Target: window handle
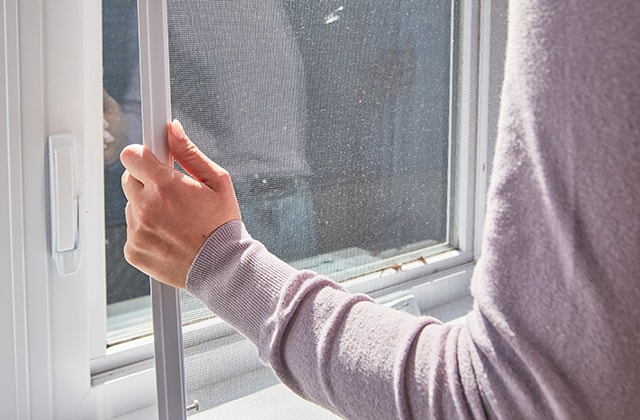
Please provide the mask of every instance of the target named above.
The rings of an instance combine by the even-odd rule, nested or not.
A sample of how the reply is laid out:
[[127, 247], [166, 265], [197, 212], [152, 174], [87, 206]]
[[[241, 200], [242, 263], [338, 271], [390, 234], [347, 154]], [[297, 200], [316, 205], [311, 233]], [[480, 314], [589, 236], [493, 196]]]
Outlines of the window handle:
[[52, 255], [56, 263], [59, 274], [63, 276], [72, 274], [77, 271], [79, 262], [79, 217], [75, 147], [75, 140], [72, 133], [61, 133], [49, 136], [48, 140], [49, 152], [49, 183], [51, 230], [51, 247]]

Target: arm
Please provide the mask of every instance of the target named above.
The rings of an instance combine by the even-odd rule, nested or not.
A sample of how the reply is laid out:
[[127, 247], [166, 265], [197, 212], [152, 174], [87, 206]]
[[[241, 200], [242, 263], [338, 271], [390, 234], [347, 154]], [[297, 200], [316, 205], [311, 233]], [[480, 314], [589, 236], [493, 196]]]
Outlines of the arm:
[[375, 304], [367, 296], [350, 294], [328, 279], [312, 272], [296, 270], [269, 253], [260, 243], [252, 239], [238, 220], [224, 225], [210, 236], [198, 254], [187, 276], [187, 290], [205, 302], [212, 311], [235, 327], [257, 345], [260, 357], [271, 366], [282, 381], [297, 393], [349, 419], [394, 418], [480, 418], [484, 416], [475, 382], [475, 376], [465, 348], [470, 342], [465, 328], [444, 326], [434, 319], [425, 317], [419, 318]]

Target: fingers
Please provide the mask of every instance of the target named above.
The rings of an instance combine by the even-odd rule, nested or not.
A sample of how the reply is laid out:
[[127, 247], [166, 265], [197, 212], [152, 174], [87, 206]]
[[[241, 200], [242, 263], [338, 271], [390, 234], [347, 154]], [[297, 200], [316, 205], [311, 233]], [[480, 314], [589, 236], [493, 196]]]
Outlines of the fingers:
[[228, 183], [229, 174], [224, 169], [212, 161], [203, 153], [198, 148], [186, 135], [182, 126], [178, 120], [175, 120], [168, 125], [168, 143], [169, 149], [175, 160], [195, 179], [204, 183], [211, 188], [217, 190], [221, 186], [221, 182]]
[[146, 184], [157, 180], [165, 174], [170, 168], [166, 165], [158, 160], [154, 154], [148, 149], [138, 144], [133, 144], [124, 148], [120, 155], [120, 159], [124, 167], [130, 174], [134, 178], [143, 184]]

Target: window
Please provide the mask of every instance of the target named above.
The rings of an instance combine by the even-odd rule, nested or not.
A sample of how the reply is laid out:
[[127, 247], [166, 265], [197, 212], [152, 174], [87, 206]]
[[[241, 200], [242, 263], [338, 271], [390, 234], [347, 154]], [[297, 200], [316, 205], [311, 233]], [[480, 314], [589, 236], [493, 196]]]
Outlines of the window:
[[[167, 28], [172, 118], [180, 119], [192, 140], [208, 155], [230, 171], [248, 230], [274, 253], [297, 267], [311, 269], [375, 295], [383, 295], [394, 289], [411, 289], [411, 282], [423, 281], [432, 258], [457, 257], [457, 265], [474, 257], [460, 241], [460, 234], [468, 235], [458, 217], [469, 177], [461, 178], [459, 153], [470, 153], [461, 140], [459, 85], [463, 76], [459, 62], [461, 13], [459, 2], [423, 1], [379, 1], [325, 2], [299, 1], [168, 1]], [[247, 342], [215, 321], [205, 307], [185, 293], [181, 294], [187, 401], [198, 400], [202, 411], [276, 382], [267, 369], [261, 368]], [[210, 370], [219, 359], [242, 368]]]
[[[203, 151], [231, 172], [247, 230], [278, 256], [300, 268], [309, 268], [341, 281], [431, 255], [455, 244], [451, 206], [455, 185], [452, 181], [456, 161], [452, 125], [456, 110], [450, 107], [457, 76], [451, 62], [456, 46], [452, 32], [457, 13], [453, 2], [407, 0], [381, 3], [373, 0], [351, 2], [279, 1], [169, 2], [168, 19], [172, 112]], [[122, 249], [126, 236], [123, 195], [120, 186], [121, 167], [116, 156], [125, 143], [142, 142], [135, 0], [104, 0], [103, 5], [103, 62], [105, 122], [105, 214], [108, 320], [108, 343], [112, 345], [150, 333], [149, 279], [123, 261]], [[192, 309], [183, 315], [190, 321], [207, 311]]]
[[[348, 284], [357, 282], [365, 293], [385, 295], [390, 287], [407, 288], [407, 282], [421, 277], [418, 270], [408, 276], [385, 276], [384, 282], [370, 278], [388, 271], [397, 271], [407, 264], [427, 265], [427, 259], [458, 248], [455, 199], [459, 192], [455, 175], [458, 171], [457, 106], [460, 5], [456, 2], [401, 0], [389, 2], [366, 0], [343, 2], [233, 0], [220, 2], [168, 1], [167, 25], [172, 117], [180, 119], [190, 137], [205, 153], [231, 172], [247, 230], [278, 256], [299, 268], [311, 269]], [[126, 143], [142, 141], [136, 3], [131, 0], [107, 0], [103, 1], [104, 141], [108, 345], [115, 346], [151, 333], [151, 316], [148, 278], [125, 263], [121, 252], [126, 236], [123, 195], [120, 188], [121, 164], [112, 158]], [[188, 400], [199, 400], [203, 410], [275, 382], [275, 378], [257, 362], [247, 343], [217, 321], [205, 307], [186, 293], [180, 293], [185, 339]], [[211, 348], [218, 358], [235, 359], [252, 374], [250, 380], [237, 381], [235, 371], [211, 373], [204, 382], [190, 380], [192, 368], [201, 373], [203, 361], [212, 357]], [[235, 392], [229, 392], [228, 381], [238, 382]], [[459, 259], [469, 262], [471, 255]]]

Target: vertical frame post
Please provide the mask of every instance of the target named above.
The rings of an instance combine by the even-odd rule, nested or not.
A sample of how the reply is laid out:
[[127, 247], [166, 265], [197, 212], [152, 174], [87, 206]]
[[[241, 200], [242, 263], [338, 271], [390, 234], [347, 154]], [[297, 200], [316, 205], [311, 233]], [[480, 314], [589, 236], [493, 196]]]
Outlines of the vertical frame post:
[[[154, 153], [160, 161], [173, 165], [166, 141], [166, 131], [171, 112], [167, 20], [167, 5], [165, 0], [138, 0], [139, 38], [140, 44], [141, 94], [144, 145]], [[180, 307], [178, 290], [151, 279], [151, 288], [158, 408], [159, 420], [178, 420], [186, 418], [186, 408], [184, 390], [183, 350]]]

